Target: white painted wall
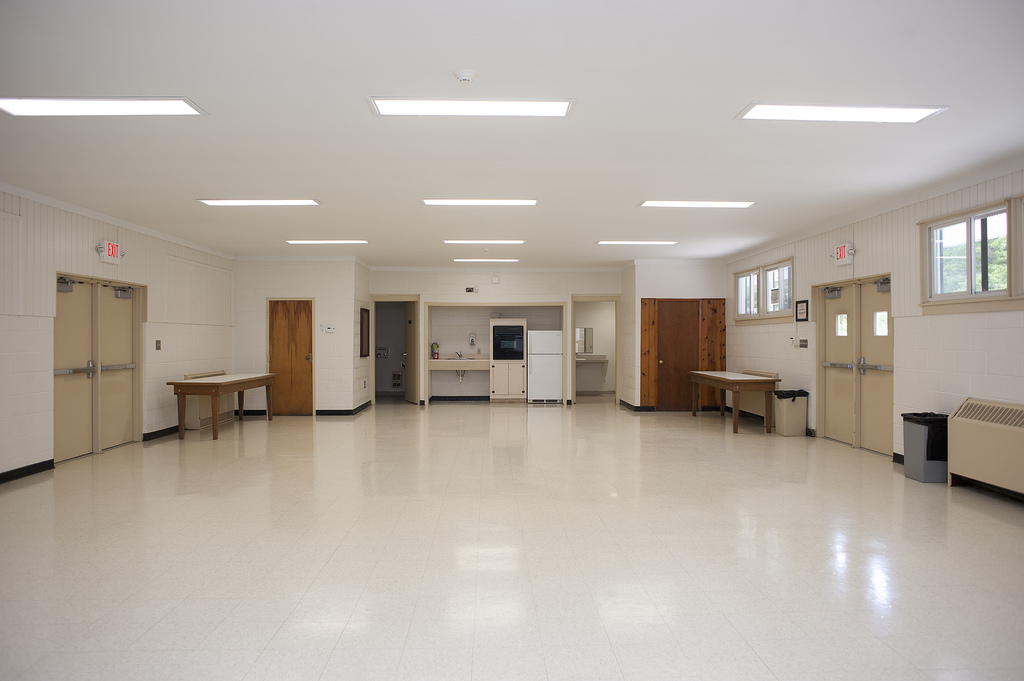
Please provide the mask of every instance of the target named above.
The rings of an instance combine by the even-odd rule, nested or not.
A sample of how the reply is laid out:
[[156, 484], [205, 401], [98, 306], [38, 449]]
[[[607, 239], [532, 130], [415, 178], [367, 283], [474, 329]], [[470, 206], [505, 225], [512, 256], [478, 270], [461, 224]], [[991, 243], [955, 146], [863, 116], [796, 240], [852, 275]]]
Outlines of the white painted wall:
[[[0, 183], [0, 383], [4, 409], [0, 414], [0, 459], [0, 473], [53, 459], [53, 320], [56, 310], [56, 280], [57, 272], [146, 286], [148, 297], [147, 321], [143, 325], [143, 430], [147, 433], [177, 425], [175, 397], [165, 381], [190, 373], [217, 368], [231, 369], [234, 260], [173, 239], [160, 237], [142, 228]], [[117, 264], [101, 263], [94, 249], [102, 239], [118, 242], [126, 256]], [[164, 341], [162, 351], [154, 351], [156, 338]]]
[[[724, 283], [729, 292], [727, 340], [728, 370], [759, 369], [779, 371], [783, 384], [810, 390], [808, 426], [817, 427], [814, 405], [817, 364], [814, 343], [815, 323], [741, 326], [734, 325], [733, 273], [788, 258], [794, 259], [795, 299], [809, 299], [812, 287], [831, 282], [891, 273], [895, 351], [893, 434], [895, 453], [903, 453], [902, 412], [932, 411], [948, 413], [968, 396], [1024, 403], [1024, 311], [970, 313], [922, 316], [920, 227], [918, 223], [1024, 194], [1024, 169], [949, 188], [943, 192], [881, 214], [728, 263]], [[838, 266], [829, 256], [834, 245], [852, 242], [857, 252], [852, 265]], [[789, 346], [789, 337], [810, 338], [810, 347], [805, 350]]]

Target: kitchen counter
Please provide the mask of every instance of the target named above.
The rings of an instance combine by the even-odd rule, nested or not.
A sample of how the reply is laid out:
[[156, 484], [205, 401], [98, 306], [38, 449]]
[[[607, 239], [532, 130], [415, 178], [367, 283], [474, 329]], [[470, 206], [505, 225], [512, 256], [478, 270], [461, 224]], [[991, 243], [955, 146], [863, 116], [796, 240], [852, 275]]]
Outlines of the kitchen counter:
[[428, 359], [428, 370], [433, 371], [451, 370], [456, 371], [489, 371], [491, 367], [490, 356], [472, 355], [464, 359], [455, 357], [445, 357], [438, 359]]

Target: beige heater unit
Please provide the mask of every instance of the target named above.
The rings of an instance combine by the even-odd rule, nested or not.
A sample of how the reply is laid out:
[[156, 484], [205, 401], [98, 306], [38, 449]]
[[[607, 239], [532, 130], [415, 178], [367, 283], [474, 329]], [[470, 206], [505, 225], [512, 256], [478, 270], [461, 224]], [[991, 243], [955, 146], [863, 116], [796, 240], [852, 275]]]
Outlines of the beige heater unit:
[[955, 477], [959, 476], [1024, 494], [1024, 406], [1020, 405], [967, 398], [948, 419], [948, 457], [949, 485], [956, 485]]
[[[186, 397], [185, 427], [189, 430], [198, 430], [212, 426], [213, 422], [212, 415], [212, 401], [208, 396], [190, 395]], [[235, 393], [221, 395], [220, 404], [221, 412], [219, 422], [221, 423], [234, 421]], [[227, 374], [224, 370], [213, 371], [183, 375], [185, 380], [204, 378]]]

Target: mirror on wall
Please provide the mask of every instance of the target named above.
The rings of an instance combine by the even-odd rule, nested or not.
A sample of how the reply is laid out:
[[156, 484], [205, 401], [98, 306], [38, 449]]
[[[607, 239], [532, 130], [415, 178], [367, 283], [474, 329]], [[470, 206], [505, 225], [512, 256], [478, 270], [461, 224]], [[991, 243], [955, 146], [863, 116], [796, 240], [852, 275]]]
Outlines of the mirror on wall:
[[593, 327], [576, 327], [575, 334], [576, 353], [579, 354], [593, 353]]

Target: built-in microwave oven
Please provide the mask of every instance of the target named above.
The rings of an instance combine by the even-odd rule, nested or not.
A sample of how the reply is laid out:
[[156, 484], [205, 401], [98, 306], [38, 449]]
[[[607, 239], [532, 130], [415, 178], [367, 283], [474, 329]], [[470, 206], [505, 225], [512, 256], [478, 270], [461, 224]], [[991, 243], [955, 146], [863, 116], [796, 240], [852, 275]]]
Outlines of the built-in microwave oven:
[[523, 360], [525, 356], [524, 325], [494, 325], [493, 333], [492, 360]]

